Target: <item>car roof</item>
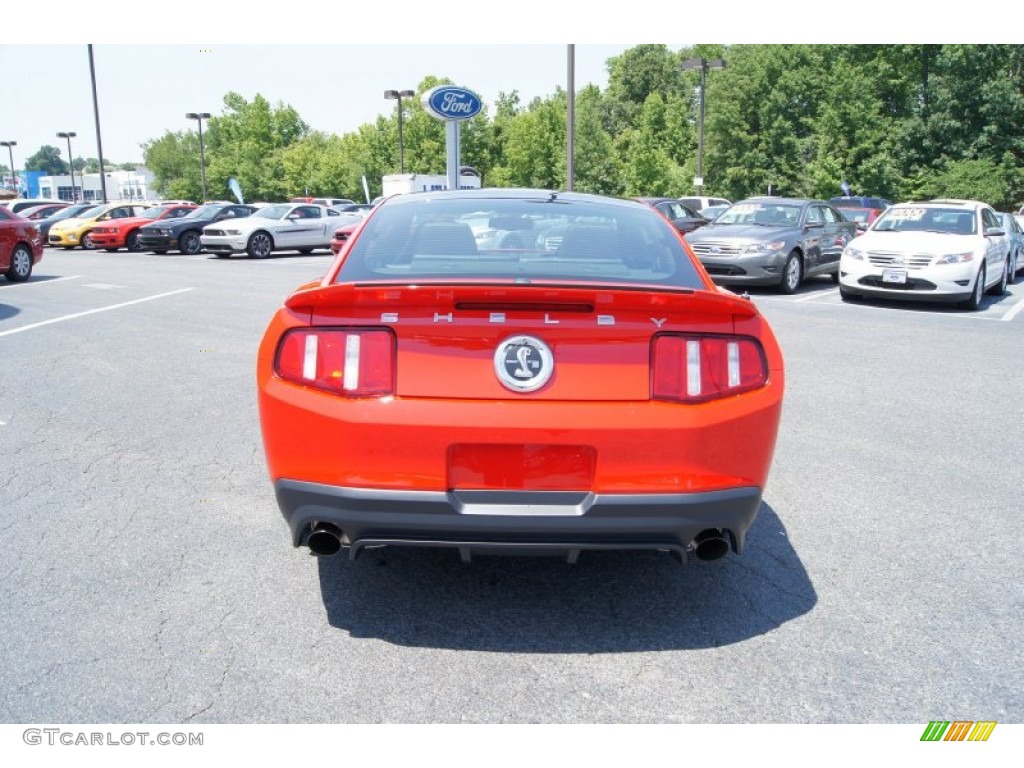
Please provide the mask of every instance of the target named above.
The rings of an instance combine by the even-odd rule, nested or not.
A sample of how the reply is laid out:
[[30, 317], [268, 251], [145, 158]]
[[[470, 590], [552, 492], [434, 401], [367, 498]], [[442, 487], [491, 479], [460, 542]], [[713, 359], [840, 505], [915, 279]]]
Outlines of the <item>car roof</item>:
[[768, 202], [792, 204], [797, 204], [801, 205], [813, 203], [818, 204], [831, 205], [825, 201], [817, 199], [780, 197], [770, 196], [754, 196], [756, 197], [745, 198], [743, 202]]
[[934, 199], [921, 204], [915, 203], [915, 205], [928, 204], [933, 204], [949, 206], [950, 205], [958, 205], [975, 209], [983, 207], [987, 207], [987, 204], [980, 201], [960, 199]]
[[909, 207], [923, 207], [928, 208], [933, 207], [956, 208], [958, 207], [966, 210], [975, 211], [988, 206], [984, 203], [979, 201], [956, 199], [934, 199], [925, 201], [909, 201], [896, 204], [892, 207], [904, 208]]

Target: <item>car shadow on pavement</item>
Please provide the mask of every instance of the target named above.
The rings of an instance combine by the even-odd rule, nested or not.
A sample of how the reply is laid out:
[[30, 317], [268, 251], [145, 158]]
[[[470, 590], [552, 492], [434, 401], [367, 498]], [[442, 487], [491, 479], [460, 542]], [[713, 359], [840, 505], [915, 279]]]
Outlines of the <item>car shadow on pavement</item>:
[[526, 653], [602, 653], [721, 647], [764, 634], [810, 611], [817, 602], [816, 592], [776, 513], [764, 502], [748, 535], [745, 553], [709, 563], [692, 558], [682, 569], [668, 554], [655, 552], [584, 552], [575, 566], [551, 557], [481, 556], [464, 565], [455, 550], [385, 548], [368, 552], [352, 563], [343, 555], [318, 560], [321, 592], [330, 625], [358, 637], [370, 637], [405, 646]]
[[877, 296], [863, 297], [850, 302], [854, 305], [871, 306], [899, 310], [912, 314], [949, 315], [974, 315], [993, 307], [998, 307], [1004, 303], [1010, 304], [1020, 299], [1009, 292], [998, 296], [987, 294], [983, 296], [978, 310], [970, 310], [962, 306], [960, 302], [952, 302], [890, 299], [883, 296]]
[[19, 313], [20, 309], [14, 306], [4, 304], [0, 303], [0, 320], [4, 320], [13, 317]]

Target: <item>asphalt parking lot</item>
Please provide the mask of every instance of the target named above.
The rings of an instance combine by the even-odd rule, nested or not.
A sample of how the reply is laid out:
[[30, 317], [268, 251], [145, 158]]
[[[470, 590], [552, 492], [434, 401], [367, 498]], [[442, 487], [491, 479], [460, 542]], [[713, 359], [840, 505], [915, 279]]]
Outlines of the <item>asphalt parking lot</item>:
[[1020, 492], [1024, 471], [1024, 281], [972, 313], [941, 306], [866, 302], [846, 305], [828, 279], [807, 282], [795, 296], [749, 291], [773, 325], [786, 357], [788, 390], [772, 476], [744, 556], [680, 567], [665, 554], [585, 554], [574, 567], [557, 560], [493, 557], [463, 565], [455, 552], [378, 550], [352, 562], [339, 558], [319, 560], [292, 548], [266, 473], [257, 418], [254, 373], [257, 345], [273, 311], [292, 288], [325, 272], [330, 255], [279, 256], [265, 260], [47, 251], [30, 283], [0, 283], [0, 612], [0, 719], [4, 722], [471, 722], [927, 723], [938, 718], [1024, 722], [1024, 578]]

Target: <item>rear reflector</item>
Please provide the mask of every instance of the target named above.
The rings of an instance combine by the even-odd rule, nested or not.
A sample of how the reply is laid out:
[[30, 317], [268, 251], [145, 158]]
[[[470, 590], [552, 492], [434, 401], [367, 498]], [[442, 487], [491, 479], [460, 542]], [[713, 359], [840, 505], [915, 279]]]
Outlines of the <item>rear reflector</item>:
[[279, 344], [274, 372], [286, 380], [353, 397], [381, 396], [394, 393], [394, 338], [390, 331], [382, 329], [317, 329], [295, 329], [288, 332]]
[[730, 396], [762, 387], [767, 383], [767, 367], [763, 350], [755, 339], [746, 337], [673, 335], [665, 334], [656, 337], [653, 344], [652, 363], [652, 398], [691, 402], [700, 402]]

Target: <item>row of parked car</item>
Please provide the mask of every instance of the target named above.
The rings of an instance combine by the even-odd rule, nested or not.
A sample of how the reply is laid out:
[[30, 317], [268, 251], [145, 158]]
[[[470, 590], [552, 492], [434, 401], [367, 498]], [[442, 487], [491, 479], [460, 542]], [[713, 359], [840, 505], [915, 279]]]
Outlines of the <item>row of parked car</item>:
[[949, 199], [894, 204], [882, 198], [842, 197], [828, 201], [758, 196], [730, 205], [711, 219], [684, 204], [686, 199], [640, 198], [660, 211], [677, 227], [715, 282], [727, 286], [772, 286], [783, 293], [794, 293], [805, 279], [826, 274], [838, 285], [841, 297], [849, 302], [868, 297], [955, 302], [968, 309], [978, 309], [984, 293], [1002, 294], [1024, 268], [1024, 214], [999, 213], [981, 201]]
[[316, 249], [338, 250], [342, 241], [334, 238], [337, 229], [353, 230], [370, 207], [339, 198], [295, 198], [284, 204], [239, 204], [228, 201], [219, 201], [198, 205], [189, 201], [86, 203], [71, 204], [57, 201], [14, 200], [1, 207], [0, 221], [9, 221], [10, 241], [0, 262], [0, 272], [12, 280], [28, 280], [33, 264], [39, 261], [44, 245], [70, 250], [75, 248], [117, 251], [167, 253], [171, 251], [192, 255], [205, 250], [221, 258], [244, 252], [254, 258], [263, 258], [276, 251], [291, 250], [308, 253]]
[[[951, 301], [976, 310], [985, 292], [1002, 293], [1024, 267], [1024, 214], [998, 213], [982, 201], [944, 200], [895, 204], [881, 198], [849, 197], [820, 200], [756, 196], [733, 204], [723, 198], [696, 198], [637, 198], [659, 211], [683, 236], [712, 279], [721, 286], [772, 286], [783, 293], [794, 293], [808, 277], [829, 276], [838, 286], [844, 301], [874, 296], [930, 301]], [[371, 206], [333, 198], [295, 198], [288, 203], [247, 205], [225, 201], [197, 205], [190, 202], [79, 204], [15, 200], [0, 212], [35, 224], [41, 242], [54, 247], [197, 254], [205, 250], [223, 258], [242, 253], [261, 259], [276, 251], [292, 250], [304, 253], [330, 248], [336, 255]], [[0, 250], [0, 272], [12, 280], [27, 279], [35, 258], [32, 244], [7, 235]], [[479, 245], [512, 237], [521, 240], [523, 232], [496, 230], [486, 222], [473, 231]], [[521, 244], [548, 250], [557, 246], [558, 232], [548, 231], [543, 242]]]

